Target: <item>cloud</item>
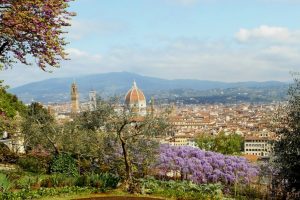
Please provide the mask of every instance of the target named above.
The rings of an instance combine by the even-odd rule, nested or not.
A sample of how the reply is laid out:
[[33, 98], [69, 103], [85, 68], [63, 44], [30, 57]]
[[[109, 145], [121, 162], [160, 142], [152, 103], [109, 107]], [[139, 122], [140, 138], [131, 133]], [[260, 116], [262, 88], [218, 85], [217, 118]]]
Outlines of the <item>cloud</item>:
[[119, 33], [124, 31], [128, 28], [126, 24], [122, 22], [112, 21], [103, 21], [97, 20], [99, 21], [89, 20], [77, 20], [75, 19], [71, 21], [71, 25], [68, 29], [68, 37], [72, 39], [79, 40], [85, 37], [88, 37], [94, 35], [106, 35]]
[[257, 41], [262, 42], [285, 43], [291, 44], [296, 43], [300, 43], [300, 30], [293, 31], [288, 29], [289, 28], [281, 27], [277, 27], [271, 26], [263, 25], [253, 29], [246, 29], [242, 28], [236, 33], [235, 37], [238, 41], [243, 43], [246, 42], [253, 42]]
[[[240, 35], [241, 31], [237, 32], [243, 45], [238, 45], [235, 40], [213, 40], [205, 41], [195, 37], [167, 38], [162, 42], [158, 37], [153, 43], [161, 43], [157, 46], [149, 45], [131, 45], [115, 46], [102, 52], [86, 52], [79, 48], [70, 48], [66, 50], [70, 55], [71, 60], [63, 61], [61, 68], [53, 70], [53, 73], [47, 73], [43, 72], [35, 66], [29, 67], [22, 65], [18, 65], [12, 70], [8, 70], [0, 73], [0, 80], [3, 79], [11, 86], [15, 86], [30, 82], [49, 78], [64, 77], [74, 77], [87, 74], [93, 74], [120, 71], [127, 71], [149, 76], [171, 79], [194, 79], [226, 81], [230, 82], [239, 81], [262, 81], [271, 80], [290, 81], [289, 71], [299, 71], [300, 61], [300, 46], [291, 43], [297, 39], [295, 32], [285, 28], [264, 26], [259, 27], [259, 28], [248, 30]], [[252, 44], [262, 43], [266, 40], [270, 41], [264, 45], [254, 45]]]
[[290, 68], [294, 70], [295, 72], [298, 68], [299, 70], [300, 63], [300, 59], [299, 55], [300, 53], [300, 49], [296, 47], [280, 46], [270, 46], [270, 47], [263, 49], [257, 57], [258, 59], [262, 59], [266, 61], [274, 66], [285, 66], [286, 68]]
[[69, 55], [71, 59], [84, 60], [88, 60], [98, 62], [100, 62], [102, 58], [103, 57], [99, 54], [91, 54], [84, 51], [78, 50], [80, 49], [73, 48], [69, 48], [67, 49], [66, 50], [66, 51]]
[[253, 47], [237, 49], [234, 44], [223, 41], [207, 42], [192, 38], [182, 38], [171, 41], [167, 46], [160, 48], [135, 48], [126, 47], [114, 49], [102, 58], [106, 67], [119, 71], [129, 71], [158, 77], [171, 79], [178, 78], [183, 79], [187, 78], [226, 81], [245, 81], [254, 80], [258, 81], [273, 80], [280, 80], [285, 81], [289, 80], [289, 71], [293, 70], [295, 71], [300, 64], [300, 60], [296, 55], [300, 53], [299, 48], [279, 47]]

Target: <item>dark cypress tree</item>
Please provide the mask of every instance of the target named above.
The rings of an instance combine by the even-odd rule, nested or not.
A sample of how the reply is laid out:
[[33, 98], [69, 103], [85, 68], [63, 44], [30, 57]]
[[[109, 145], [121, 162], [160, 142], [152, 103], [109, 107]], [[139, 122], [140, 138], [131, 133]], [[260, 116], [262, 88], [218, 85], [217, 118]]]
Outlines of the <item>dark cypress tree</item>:
[[274, 147], [275, 159], [275, 163], [278, 167], [278, 175], [276, 179], [277, 185], [277, 189], [280, 184], [282, 189], [283, 199], [293, 199], [299, 197], [300, 191], [300, 83], [299, 76], [294, 77], [294, 83], [290, 87], [288, 93], [289, 96], [288, 103], [285, 110], [286, 114], [282, 117], [280, 125], [277, 129], [278, 140], [276, 140]]

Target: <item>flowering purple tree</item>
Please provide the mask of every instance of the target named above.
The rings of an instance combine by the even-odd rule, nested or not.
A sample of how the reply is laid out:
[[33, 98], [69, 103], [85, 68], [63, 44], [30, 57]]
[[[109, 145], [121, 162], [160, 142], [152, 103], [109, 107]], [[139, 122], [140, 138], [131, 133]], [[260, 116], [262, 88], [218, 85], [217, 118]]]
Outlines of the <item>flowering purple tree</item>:
[[[158, 143], [150, 139], [138, 138], [134, 140], [129, 141], [129, 145], [127, 151], [129, 157], [132, 170], [132, 175], [136, 178], [144, 177], [149, 174], [152, 168], [158, 157], [159, 151], [159, 147]], [[105, 138], [103, 145], [103, 149], [101, 157], [99, 161], [100, 161], [103, 169], [119, 175], [125, 177], [126, 175], [122, 148], [118, 141], [112, 137]]]
[[165, 145], [161, 145], [160, 150], [160, 157], [158, 162], [157, 167], [161, 176], [166, 177], [168, 176], [179, 177], [183, 180], [190, 180], [194, 182], [199, 184], [204, 183], [214, 183], [219, 182], [231, 185], [235, 183], [249, 183], [252, 177], [258, 176], [258, 168], [248, 163], [246, 159], [241, 157], [231, 156], [225, 156], [225, 155], [208, 151], [204, 151], [197, 148], [186, 146], [180, 146], [180, 147]]
[[66, 44], [65, 40], [63, 36], [65, 26], [70, 26], [69, 22], [74, 13], [67, 11], [67, 9], [71, 0], [0, 0], [0, 68], [9, 66], [17, 60], [24, 64], [28, 64], [28, 56], [32, 56], [36, 61], [39, 67], [44, 70], [47, 66], [58, 67], [61, 59], [66, 59], [66, 53], [64, 47]]

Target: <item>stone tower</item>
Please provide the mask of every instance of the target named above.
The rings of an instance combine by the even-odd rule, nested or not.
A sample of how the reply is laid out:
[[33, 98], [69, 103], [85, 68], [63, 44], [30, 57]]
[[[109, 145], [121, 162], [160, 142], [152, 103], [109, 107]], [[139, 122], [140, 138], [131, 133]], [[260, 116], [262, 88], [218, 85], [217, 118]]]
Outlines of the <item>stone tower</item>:
[[75, 114], [79, 112], [79, 96], [76, 83], [75, 84], [75, 80], [72, 84], [71, 89], [71, 114]]

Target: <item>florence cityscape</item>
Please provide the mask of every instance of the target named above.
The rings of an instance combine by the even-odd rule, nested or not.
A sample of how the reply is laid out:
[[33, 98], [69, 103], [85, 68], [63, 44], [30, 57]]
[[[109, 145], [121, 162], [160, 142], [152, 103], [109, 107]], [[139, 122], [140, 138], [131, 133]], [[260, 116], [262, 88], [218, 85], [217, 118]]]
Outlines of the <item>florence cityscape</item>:
[[79, 199], [144, 200], [169, 199], [202, 200], [219, 199], [300, 199], [299, 161], [300, 153], [300, 47], [300, 29], [298, 25], [300, 2], [296, 0], [227, 0], [117, 0], [107, 1], [85, 0], [0, 0], [0, 200], [29, 199]]

